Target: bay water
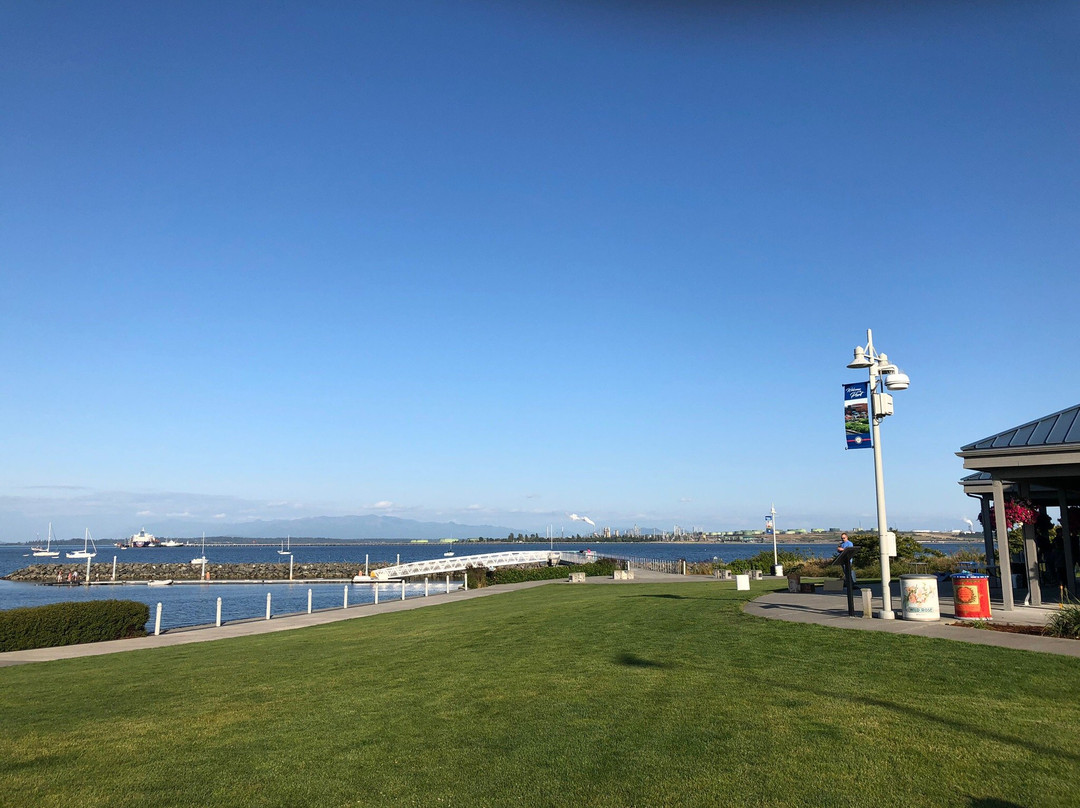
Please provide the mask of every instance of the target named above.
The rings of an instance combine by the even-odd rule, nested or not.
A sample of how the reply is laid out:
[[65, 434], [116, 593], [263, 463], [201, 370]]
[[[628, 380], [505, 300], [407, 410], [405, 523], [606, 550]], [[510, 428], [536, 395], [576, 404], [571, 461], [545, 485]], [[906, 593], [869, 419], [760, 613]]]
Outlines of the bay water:
[[[350, 607], [374, 601], [373, 584], [332, 583], [190, 583], [153, 587], [142, 584], [75, 586], [52, 586], [0, 580], [0, 610], [60, 602], [117, 598], [149, 604], [152, 613], [148, 628], [152, 630], [157, 602], [162, 604], [162, 629], [211, 624], [215, 621], [217, 597], [222, 599], [222, 621], [265, 617], [267, 594], [271, 596], [271, 613], [276, 616], [307, 611], [309, 588], [314, 610], [343, 607], [346, 588]], [[702, 561], [743, 559], [771, 549], [771, 543], [573, 542], [510, 543], [506, 542], [410, 543], [380, 542], [290, 546], [295, 564], [343, 562], [355, 565], [358, 573], [363, 571], [366, 558], [371, 564], [405, 562], [439, 558], [451, 550], [458, 556], [514, 550], [592, 550], [608, 558]], [[161, 564], [187, 563], [203, 553], [200, 546], [119, 549], [100, 545], [94, 564], [128, 563]], [[205, 554], [210, 563], [288, 563], [289, 556], [279, 554], [280, 544], [263, 542], [248, 544], [206, 545]], [[67, 572], [77, 569], [84, 576], [87, 562], [62, 557], [75, 546], [53, 545], [62, 552], [59, 559], [34, 558], [27, 545], [0, 545], [0, 576], [33, 564], [56, 565], [66, 580]], [[836, 550], [831, 543], [778, 544], [780, 550], [800, 553], [806, 557], [831, 557]], [[930, 546], [949, 554], [963, 548], [978, 550], [982, 543], [938, 543]], [[382, 584], [379, 593], [380, 601], [401, 598], [401, 584]], [[423, 580], [406, 584], [406, 598], [424, 596]], [[434, 595], [445, 591], [445, 577], [432, 577], [428, 590]], [[451, 574], [452, 588], [461, 586], [461, 573]]]

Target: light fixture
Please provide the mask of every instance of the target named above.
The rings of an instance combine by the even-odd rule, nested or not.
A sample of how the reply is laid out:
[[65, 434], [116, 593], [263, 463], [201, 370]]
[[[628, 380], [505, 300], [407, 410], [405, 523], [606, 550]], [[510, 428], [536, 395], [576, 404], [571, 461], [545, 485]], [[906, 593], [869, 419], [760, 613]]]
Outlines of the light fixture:
[[848, 368], [855, 369], [862, 369], [869, 368], [872, 363], [871, 359], [866, 356], [863, 346], [856, 346], [854, 349], [854, 357], [852, 362], [847, 365]]

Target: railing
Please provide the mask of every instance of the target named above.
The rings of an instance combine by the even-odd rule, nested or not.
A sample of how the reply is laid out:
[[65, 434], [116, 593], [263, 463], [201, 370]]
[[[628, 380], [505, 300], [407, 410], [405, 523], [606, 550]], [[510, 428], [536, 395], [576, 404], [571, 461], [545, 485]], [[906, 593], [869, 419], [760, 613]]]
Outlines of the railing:
[[631, 569], [639, 569], [674, 574], [681, 574], [683, 561], [680, 559], [662, 559], [638, 557], [625, 557], [605, 556], [617, 561], [626, 562], [630, 564]]

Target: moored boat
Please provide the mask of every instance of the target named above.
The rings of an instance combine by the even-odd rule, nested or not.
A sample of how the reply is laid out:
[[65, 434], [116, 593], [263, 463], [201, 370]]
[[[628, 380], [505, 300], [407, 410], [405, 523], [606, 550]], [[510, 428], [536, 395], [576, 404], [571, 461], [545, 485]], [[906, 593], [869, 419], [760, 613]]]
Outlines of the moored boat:
[[[66, 558], [71, 559], [93, 558], [98, 554], [95, 545], [87, 527], [84, 537], [84, 546], [83, 550], [66, 553]], [[88, 548], [93, 547], [93, 552]]]
[[36, 547], [32, 547], [32, 554], [34, 557], [57, 558], [59, 557], [59, 551], [51, 551], [52, 528], [50, 521], [48, 531], [47, 543], [45, 548]]

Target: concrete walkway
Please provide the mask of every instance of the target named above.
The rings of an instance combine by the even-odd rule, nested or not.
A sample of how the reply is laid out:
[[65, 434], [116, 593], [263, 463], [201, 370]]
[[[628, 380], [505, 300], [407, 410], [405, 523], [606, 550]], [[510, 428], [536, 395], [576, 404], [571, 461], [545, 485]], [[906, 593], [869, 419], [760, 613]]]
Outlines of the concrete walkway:
[[[353, 606], [346, 609], [328, 609], [311, 613], [230, 622], [220, 627], [208, 626], [174, 629], [160, 635], [123, 640], [0, 653], [0, 667], [179, 645], [282, 631], [474, 599], [567, 581], [562, 578], [457, 591], [451, 593]], [[1076, 657], [1080, 657], [1080, 641], [950, 626], [955, 621], [952, 599], [940, 597], [941, 620], [934, 622], [854, 618], [847, 616], [847, 602], [845, 593], [793, 593], [779, 591], [768, 593], [744, 605], [745, 613], [765, 618], [859, 630], [885, 631], [889, 633], [931, 637]], [[697, 583], [733, 589], [735, 584], [700, 575], [679, 575], [635, 569], [633, 581], [597, 577], [587, 578], [585, 583], [632, 586], [636, 583]], [[994, 622], [1025, 625], [1044, 625], [1055, 609], [1019, 607], [1010, 612], [994, 611]], [[765, 578], [767, 582], [786, 586], [786, 578]], [[895, 593], [891, 603], [900, 614], [900, 605]], [[856, 614], [861, 614], [861, 598], [855, 600]]]
[[171, 646], [290, 630], [389, 613], [404, 611], [490, 596], [566, 580], [557, 578], [556, 581], [538, 581], [454, 591], [426, 597], [416, 597], [405, 600], [384, 600], [377, 604], [365, 604], [341, 608], [275, 617], [269, 620], [259, 618], [237, 621], [231, 621], [219, 627], [213, 625], [172, 629], [159, 635], [120, 640], [0, 653], [0, 667]]
[[[812, 623], [839, 628], [875, 631], [945, 639], [1076, 657], [1080, 657], [1080, 641], [948, 625], [956, 621], [952, 598], [939, 598], [941, 619], [937, 621], [925, 621], [866, 619], [861, 616], [861, 599], [856, 592], [855, 607], [857, 617], [848, 617], [846, 593], [792, 593], [784, 591], [769, 593], [744, 605], [744, 612], [761, 617], [803, 623]], [[1009, 612], [992, 609], [993, 623], [1032, 626], [1045, 626], [1055, 608], [1018, 607]], [[894, 595], [891, 602], [898, 617], [901, 604]], [[880, 608], [880, 597], [875, 601]]]

